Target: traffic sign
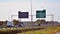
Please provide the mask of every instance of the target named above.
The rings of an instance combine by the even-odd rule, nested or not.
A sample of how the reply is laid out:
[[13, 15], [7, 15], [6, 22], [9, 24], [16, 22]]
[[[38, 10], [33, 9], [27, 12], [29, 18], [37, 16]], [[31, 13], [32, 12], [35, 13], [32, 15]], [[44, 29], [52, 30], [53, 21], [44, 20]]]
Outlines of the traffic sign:
[[28, 18], [30, 16], [28, 14], [30, 13], [26, 12], [20, 12], [19, 10], [18, 14], [18, 18]]
[[42, 10], [41, 12], [41, 10], [37, 10], [36, 13], [36, 18], [46, 18], [46, 10]]

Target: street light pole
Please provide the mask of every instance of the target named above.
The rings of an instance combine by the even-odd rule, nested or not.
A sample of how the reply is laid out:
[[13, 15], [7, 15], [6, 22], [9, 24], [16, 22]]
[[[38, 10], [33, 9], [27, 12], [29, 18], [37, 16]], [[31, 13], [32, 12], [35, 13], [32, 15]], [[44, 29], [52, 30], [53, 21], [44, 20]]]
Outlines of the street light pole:
[[33, 22], [33, 18], [32, 11], [32, 0], [31, 1], [31, 22]]

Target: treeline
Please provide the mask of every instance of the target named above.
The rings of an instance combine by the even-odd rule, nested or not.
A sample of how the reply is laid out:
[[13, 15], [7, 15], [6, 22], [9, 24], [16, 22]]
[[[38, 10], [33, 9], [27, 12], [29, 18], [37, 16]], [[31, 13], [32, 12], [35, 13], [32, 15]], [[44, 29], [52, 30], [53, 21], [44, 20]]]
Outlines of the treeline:
[[[45, 21], [45, 20], [41, 20], [39, 19], [32, 23], [33, 25], [35, 24], [38, 24], [39, 26], [56, 26], [56, 25], [60, 25], [60, 23], [58, 23], [57, 21]], [[7, 26], [7, 20], [6, 21], [0, 21], [0, 27], [6, 27]], [[14, 26], [20, 24], [21, 22], [19, 22], [18, 20], [15, 19], [12, 21], [14, 25]], [[33, 24], [33, 23], [35, 23]]]
[[[5, 21], [0, 21], [0, 27], [6, 27], [7, 25], [7, 20]], [[14, 19], [12, 22], [14, 23], [14, 25], [20, 24], [19, 23], [19, 21]]]

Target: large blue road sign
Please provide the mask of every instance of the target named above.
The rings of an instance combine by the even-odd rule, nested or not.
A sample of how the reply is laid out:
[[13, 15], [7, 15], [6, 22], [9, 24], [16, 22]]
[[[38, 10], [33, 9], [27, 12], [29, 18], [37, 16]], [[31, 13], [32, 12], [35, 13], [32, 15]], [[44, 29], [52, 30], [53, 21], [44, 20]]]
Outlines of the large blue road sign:
[[29, 17], [29, 13], [27, 12], [20, 12], [19, 10], [18, 14], [18, 18], [28, 18]]
[[46, 18], [46, 10], [41, 10], [43, 11], [37, 10], [36, 13], [36, 18]]

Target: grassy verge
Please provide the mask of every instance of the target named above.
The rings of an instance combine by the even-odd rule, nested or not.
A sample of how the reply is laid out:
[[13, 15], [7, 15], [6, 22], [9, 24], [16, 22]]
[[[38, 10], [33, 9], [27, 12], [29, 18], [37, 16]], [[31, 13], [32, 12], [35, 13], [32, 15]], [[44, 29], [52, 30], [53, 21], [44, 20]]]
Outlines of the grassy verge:
[[19, 34], [55, 34], [55, 33], [60, 31], [60, 27], [45, 27], [47, 28], [35, 31], [31, 31], [20, 33], [16, 33]]

